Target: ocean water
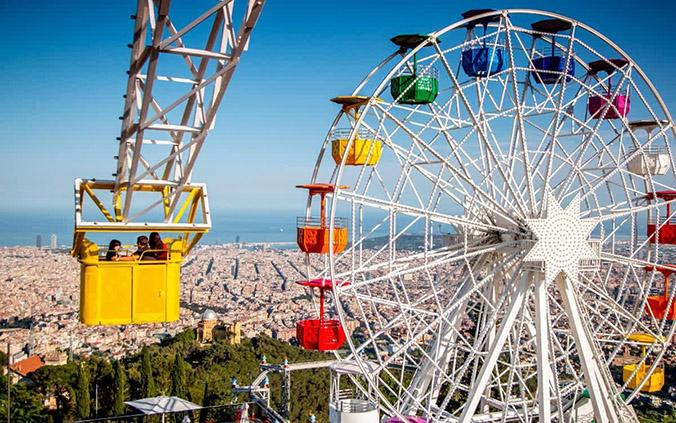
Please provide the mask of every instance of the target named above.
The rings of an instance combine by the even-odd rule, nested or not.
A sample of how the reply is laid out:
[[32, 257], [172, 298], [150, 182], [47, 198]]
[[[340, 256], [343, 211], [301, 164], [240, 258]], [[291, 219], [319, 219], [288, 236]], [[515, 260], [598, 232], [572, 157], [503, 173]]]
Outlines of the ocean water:
[[[287, 210], [279, 211], [259, 211], [227, 210], [223, 211], [212, 211], [212, 230], [200, 240], [201, 245], [235, 243], [238, 237], [240, 242], [296, 242], [296, 216], [302, 215], [302, 211], [296, 212]], [[73, 216], [72, 212], [54, 210], [41, 212], [0, 212], [0, 246], [35, 246], [36, 236], [41, 234], [42, 246], [50, 246], [50, 234], [57, 234], [57, 245], [70, 247], [72, 243]], [[126, 244], [133, 244], [135, 235], [124, 235], [105, 234], [92, 236], [89, 238], [100, 244], [107, 244], [110, 238], [116, 237]], [[366, 219], [365, 226], [371, 228], [385, 217], [383, 213], [375, 212]], [[422, 223], [411, 226], [407, 231], [408, 234], [421, 234], [424, 230]], [[386, 224], [381, 226], [370, 236], [385, 236], [389, 228]], [[619, 238], [625, 238], [629, 235], [627, 223], [616, 233]], [[403, 227], [410, 218], [399, 217], [397, 223]], [[448, 227], [439, 228], [437, 233], [449, 233]], [[641, 218], [638, 223], [640, 229], [645, 227], [645, 219]], [[606, 224], [606, 232], [612, 229]], [[340, 213], [347, 217], [348, 213]], [[640, 235], [644, 235], [643, 228]]]
[[[212, 230], [202, 238], [201, 244], [218, 244], [235, 242], [238, 235], [240, 242], [295, 242], [296, 233], [295, 226], [296, 213], [288, 211], [212, 211]], [[47, 211], [41, 212], [0, 212], [0, 246], [35, 246], [37, 234], [41, 235], [42, 241], [42, 246], [49, 246], [51, 234], [57, 234], [57, 245], [70, 247], [72, 241], [73, 219], [72, 212], [64, 211]], [[105, 239], [99, 240], [95, 242], [105, 243]], [[124, 243], [132, 241], [121, 238]]]

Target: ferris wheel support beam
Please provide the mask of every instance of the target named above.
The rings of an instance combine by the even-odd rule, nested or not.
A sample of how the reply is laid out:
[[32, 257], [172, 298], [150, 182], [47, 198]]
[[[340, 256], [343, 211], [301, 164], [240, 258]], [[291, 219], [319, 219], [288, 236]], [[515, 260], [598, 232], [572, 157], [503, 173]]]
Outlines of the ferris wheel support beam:
[[595, 417], [601, 422], [620, 423], [618, 413], [607, 389], [607, 384], [594, 355], [593, 347], [586, 328], [582, 320], [582, 312], [577, 303], [573, 286], [571, 280], [560, 274], [555, 282], [563, 301], [564, 308], [572, 328], [572, 332], [583, 369], [585, 382], [589, 391]]
[[[461, 283], [462, 288], [449, 303], [443, 313], [430, 322], [424, 330], [408, 341], [410, 345], [434, 325], [444, 325], [447, 330], [453, 331], [452, 340], [446, 347], [450, 349], [453, 345], [458, 336], [472, 349], [457, 327], [452, 324], [451, 317], [456, 316], [461, 318], [458, 323], [462, 323], [463, 314], [456, 309], [466, 307], [471, 294], [487, 288], [492, 284], [496, 284], [494, 277], [500, 277], [506, 272], [513, 270], [515, 254], [505, 258], [499, 266], [491, 273], [479, 281], [475, 281], [470, 271]], [[434, 408], [440, 392], [440, 388], [436, 387], [425, 395], [429, 385], [436, 380], [439, 385], [447, 382], [451, 384], [453, 391], [458, 387], [444, 372], [450, 361], [450, 350], [446, 350], [442, 353], [440, 361], [430, 361], [429, 369], [417, 368], [414, 378], [407, 391], [404, 404], [409, 413], [424, 407], [421, 398], [428, 398], [428, 407]], [[443, 330], [438, 332], [428, 351], [422, 354], [429, 358], [434, 352], [432, 347], [440, 337], [447, 335]], [[483, 267], [487, 260], [486, 256], [476, 261], [475, 267]], [[440, 409], [446, 408], [446, 403], [453, 392], [449, 392]], [[471, 362], [467, 360], [459, 371], [463, 372]], [[391, 358], [401, 354], [405, 347], [394, 352]], [[417, 391], [418, 395], [407, 392], [411, 389]], [[401, 411], [406, 415], [406, 411]], [[396, 320], [401, 316], [397, 316]]]
[[529, 281], [527, 276], [523, 275], [511, 297], [509, 308], [502, 320], [500, 328], [493, 343], [489, 348], [488, 353], [482, 366], [480, 373], [475, 381], [462, 412], [459, 421], [463, 423], [471, 421], [482, 397], [487, 387], [488, 381], [495, 367], [498, 358], [511, 331], [518, 314], [523, 306]]
[[[465, 313], [467, 302], [469, 298], [467, 294], [474, 288], [467, 275], [464, 285], [459, 292], [459, 298], [463, 298], [458, 307], [454, 309], [449, 317], [440, 322], [438, 332], [435, 337], [435, 341], [430, 344], [432, 350], [429, 354], [434, 360], [427, 361], [423, 367], [417, 369], [409, 387], [412, 390], [411, 395], [406, 397], [402, 406], [403, 414], [415, 414], [418, 408], [417, 400], [424, 395], [433, 379], [438, 377], [439, 370], [435, 368], [437, 362], [443, 369], [448, 362], [450, 354]], [[438, 390], [432, 393], [429, 400], [430, 404], [434, 405], [438, 396]]]
[[529, 272], [535, 286], [535, 319], [537, 358], [538, 403], [539, 421], [544, 422], [550, 421], [551, 415], [551, 398], [552, 370], [550, 365], [549, 352], [549, 305], [546, 282], [542, 274], [536, 274]]

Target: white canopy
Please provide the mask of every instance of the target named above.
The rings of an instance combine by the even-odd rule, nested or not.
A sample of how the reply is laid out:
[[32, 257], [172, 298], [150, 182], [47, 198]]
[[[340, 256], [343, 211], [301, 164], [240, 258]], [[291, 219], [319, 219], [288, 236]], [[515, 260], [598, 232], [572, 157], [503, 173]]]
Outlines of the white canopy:
[[193, 410], [201, 409], [202, 407], [189, 401], [176, 397], [159, 396], [157, 397], [148, 398], [132, 401], [127, 401], [124, 403], [134, 408], [147, 415], [190, 411]]

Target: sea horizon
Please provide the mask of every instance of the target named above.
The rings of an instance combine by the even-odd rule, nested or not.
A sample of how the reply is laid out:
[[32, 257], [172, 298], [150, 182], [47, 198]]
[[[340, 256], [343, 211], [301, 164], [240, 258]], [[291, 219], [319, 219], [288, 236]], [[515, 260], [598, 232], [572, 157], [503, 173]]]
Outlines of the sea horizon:
[[[239, 236], [239, 242], [296, 242], [295, 223], [296, 215], [301, 213], [287, 210], [212, 210], [212, 228], [200, 241], [200, 245], [216, 245], [237, 242]], [[11, 211], [0, 212], [0, 247], [36, 246], [37, 235], [41, 236], [41, 247], [49, 247], [51, 234], [56, 234], [58, 247], [66, 246], [70, 247], [73, 234], [73, 211], [57, 210], [46, 211], [32, 210], [27, 212]]]

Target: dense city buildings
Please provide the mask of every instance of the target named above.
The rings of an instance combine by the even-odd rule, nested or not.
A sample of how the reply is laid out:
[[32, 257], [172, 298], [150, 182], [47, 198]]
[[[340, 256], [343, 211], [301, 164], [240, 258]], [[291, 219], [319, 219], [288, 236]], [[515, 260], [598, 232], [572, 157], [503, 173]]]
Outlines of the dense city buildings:
[[303, 316], [314, 312], [304, 289], [293, 282], [304, 278], [304, 255], [298, 251], [248, 248], [227, 245], [197, 248], [184, 262], [181, 272], [181, 315], [179, 321], [168, 324], [133, 325], [125, 326], [85, 326], [78, 321], [80, 285], [78, 261], [64, 251], [19, 247], [0, 249], [0, 268], [4, 269], [0, 282], [0, 289], [7, 294], [0, 297], [0, 323], [4, 326], [20, 326], [25, 329], [0, 336], [0, 340], [11, 339], [12, 361], [24, 359], [33, 354], [45, 355], [53, 351], [70, 351], [74, 354], [89, 354], [97, 352], [116, 357], [135, 351], [145, 344], [153, 342], [189, 327], [197, 328], [206, 309], [214, 310], [221, 325], [240, 324], [242, 336], [251, 336], [261, 333], [283, 340], [288, 340], [295, 336], [295, 322]]
[[[4, 271], [0, 281], [0, 289], [6, 294], [0, 297], [0, 326], [22, 327], [19, 331], [0, 334], [0, 342], [10, 341], [11, 361], [15, 363], [38, 356], [46, 363], [66, 362], [66, 353], [85, 356], [96, 353], [115, 358], [137, 351], [143, 345], [160, 341], [188, 328], [196, 328], [199, 342], [209, 343], [217, 337], [237, 345], [241, 337], [251, 337], [262, 334], [287, 342], [295, 340], [297, 321], [317, 314], [309, 297], [311, 293], [293, 282], [306, 279], [305, 255], [296, 249], [272, 249], [262, 246], [227, 245], [198, 247], [185, 260], [181, 269], [181, 306], [180, 319], [174, 323], [118, 326], [87, 326], [80, 323], [78, 316], [80, 285], [78, 261], [63, 250], [51, 250], [28, 247], [0, 248], [0, 266]], [[436, 277], [443, 278], [452, 284], [460, 280], [461, 270], [449, 268], [447, 272], [440, 268]], [[619, 287], [623, 277], [619, 271], [611, 270], [607, 287], [611, 293]], [[348, 317], [358, 313], [359, 307], [353, 300], [345, 296], [343, 306]], [[358, 327], [357, 319], [352, 319], [353, 326], [346, 329], [356, 340], [365, 335], [365, 328]], [[405, 276], [411, 295], [420, 288], [417, 275], [409, 274]], [[637, 358], [620, 353], [613, 364], [620, 366]], [[314, 276], [323, 267], [322, 259], [311, 259], [310, 267]], [[626, 308], [638, 308], [639, 288], [634, 299], [630, 294]], [[462, 331], [469, 333], [473, 325], [468, 316], [462, 323]], [[386, 348], [390, 354], [399, 347], [397, 339]], [[667, 364], [673, 364], [675, 356], [670, 353], [665, 356]], [[388, 285], [373, 286], [375, 295]], [[427, 335], [417, 341], [423, 344], [431, 341]], [[374, 270], [370, 277], [377, 277], [383, 270]], [[377, 318], [366, 309], [366, 319]], [[676, 261], [676, 257], [664, 257], [668, 261]], [[404, 249], [396, 254], [407, 254]], [[372, 250], [364, 250], [368, 256]]]

